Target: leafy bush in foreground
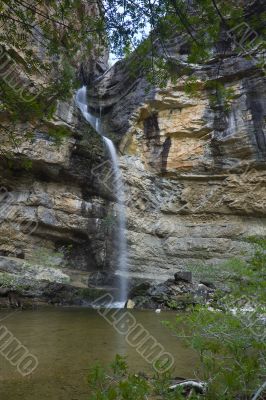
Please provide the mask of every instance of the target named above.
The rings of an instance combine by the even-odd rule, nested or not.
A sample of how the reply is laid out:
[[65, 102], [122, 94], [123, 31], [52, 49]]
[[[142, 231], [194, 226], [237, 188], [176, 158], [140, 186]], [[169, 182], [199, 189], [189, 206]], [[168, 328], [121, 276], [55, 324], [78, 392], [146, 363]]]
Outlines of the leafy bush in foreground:
[[[117, 355], [114, 361], [110, 366], [110, 369], [105, 369], [98, 365], [95, 366], [90, 370], [88, 380], [91, 394], [88, 400], [154, 400], [179, 400], [184, 399], [179, 388], [172, 392], [169, 391], [170, 381], [170, 372], [160, 375], [156, 373], [152, 379], [148, 379], [145, 375], [141, 374], [128, 373], [128, 366], [124, 357]], [[198, 397], [190, 397], [192, 400]]]
[[[191, 314], [177, 317], [176, 325], [171, 327], [181, 341], [182, 339], [199, 354], [201, 362], [201, 368], [200, 372], [203, 379], [208, 385], [208, 390], [205, 397], [209, 400], [231, 400], [236, 399], [247, 400], [252, 399], [265, 379], [266, 366], [265, 357], [266, 330], [265, 315], [266, 293], [265, 289], [266, 241], [262, 239], [250, 238], [249, 241], [253, 243], [255, 247], [254, 256], [248, 261], [234, 262], [231, 267], [230, 291], [217, 299], [216, 305], [212, 308], [205, 306], [195, 307]], [[255, 399], [262, 399], [262, 396]]]
[[261, 306], [266, 303], [265, 279], [266, 253], [266, 240], [251, 238], [250, 240], [255, 246], [254, 256], [248, 261], [234, 262], [231, 267], [231, 277], [228, 282], [231, 291], [217, 297], [216, 304], [211, 307], [205, 306], [197, 306], [188, 314], [177, 316], [176, 324], [164, 323], [172, 329], [179, 340], [184, 342], [199, 354], [201, 363], [199, 369], [194, 373], [207, 383], [207, 392], [203, 395], [198, 395], [191, 393], [187, 398], [180, 388], [170, 392], [171, 372], [161, 375], [155, 375], [151, 380], [141, 375], [130, 374], [124, 358], [117, 356], [110, 373], [98, 366], [92, 369], [89, 376], [89, 382], [91, 393], [90, 400], [180, 400], [185, 398], [211, 400], [265, 400], [266, 386], [264, 382], [266, 369], [265, 354], [266, 328], [265, 307]]

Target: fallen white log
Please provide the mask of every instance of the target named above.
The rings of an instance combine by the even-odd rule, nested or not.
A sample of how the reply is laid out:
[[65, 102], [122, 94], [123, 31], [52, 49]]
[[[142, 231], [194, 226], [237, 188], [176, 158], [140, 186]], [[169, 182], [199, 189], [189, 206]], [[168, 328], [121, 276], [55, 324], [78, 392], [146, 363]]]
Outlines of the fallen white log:
[[263, 384], [258, 390], [252, 398], [251, 400], [258, 400], [261, 394], [266, 388], [266, 380]]
[[170, 386], [169, 389], [171, 390], [175, 390], [177, 387], [192, 388], [196, 389], [198, 392], [203, 393], [206, 391], [207, 385], [205, 382], [199, 382], [191, 380], [185, 380], [187, 381], [180, 382]]

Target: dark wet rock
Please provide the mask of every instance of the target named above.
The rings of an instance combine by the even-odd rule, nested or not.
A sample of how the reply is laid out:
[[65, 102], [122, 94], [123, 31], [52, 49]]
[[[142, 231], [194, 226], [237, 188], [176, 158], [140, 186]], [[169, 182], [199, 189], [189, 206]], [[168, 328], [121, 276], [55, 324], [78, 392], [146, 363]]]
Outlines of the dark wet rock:
[[107, 286], [116, 287], [118, 284], [118, 277], [113, 272], [107, 271], [97, 271], [90, 274], [88, 281], [88, 285], [91, 286], [99, 286], [97, 287]]
[[48, 283], [44, 290], [42, 297], [46, 298], [47, 302], [51, 304], [58, 305], [64, 305], [85, 306], [89, 306], [100, 297], [104, 295], [106, 292], [100, 289], [92, 288], [78, 288], [68, 285], [53, 283]]
[[215, 290], [200, 283], [187, 282], [183, 280], [168, 279], [168, 280], [157, 285], [147, 285], [145, 291], [145, 285], [139, 285], [143, 289], [139, 291], [137, 286], [136, 290], [132, 289], [130, 299], [135, 303], [135, 308], [166, 309], [185, 310], [197, 304], [207, 303], [211, 300]]
[[151, 283], [149, 282], [143, 282], [139, 284], [138, 284], [131, 289], [129, 293], [129, 297], [130, 299], [135, 297], [145, 295], [147, 291], [147, 290], [151, 288]]
[[84, 287], [77, 287], [67, 284], [44, 281], [36, 281], [28, 279], [25, 279], [15, 283], [16, 289], [12, 287], [0, 288], [0, 308], [5, 308], [10, 306], [14, 307], [31, 308], [41, 305], [75, 306], [86, 306], [91, 307], [96, 300], [108, 292], [104, 289]]
[[174, 293], [168, 281], [164, 282], [166, 283], [162, 283], [156, 286], [151, 287], [148, 291], [148, 295], [149, 295], [155, 300], [159, 303], [161, 303], [163, 302], [173, 295]]
[[174, 276], [176, 282], [180, 281], [184, 281], [187, 282], [192, 283], [192, 272], [188, 271], [179, 271], [175, 273]]
[[10, 290], [11, 289], [9, 289], [5, 287], [0, 287], [0, 297], [4, 297], [7, 296], [7, 295]]
[[202, 280], [201, 279], [200, 283], [208, 287], [208, 288], [215, 289], [216, 289], [216, 286], [213, 282]]
[[[0, 303], [0, 307], [1, 309], [1, 304], [4, 304], [9, 307], [18, 308], [22, 307], [21, 297], [19, 292], [10, 288], [6, 287], [0, 287], [0, 296], [1, 298]], [[3, 297], [7, 299], [7, 301], [3, 301]]]
[[158, 308], [158, 303], [152, 299], [148, 297], [142, 296], [141, 296], [134, 299], [135, 305], [134, 309], [154, 309], [154, 310]]

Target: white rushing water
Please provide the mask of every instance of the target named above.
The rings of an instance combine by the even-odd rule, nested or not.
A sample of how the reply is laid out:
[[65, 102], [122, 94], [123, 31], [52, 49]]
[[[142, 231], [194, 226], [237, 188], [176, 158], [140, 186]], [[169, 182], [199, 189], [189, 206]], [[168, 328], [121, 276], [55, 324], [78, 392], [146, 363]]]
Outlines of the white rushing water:
[[117, 201], [116, 205], [118, 224], [118, 235], [117, 239], [118, 243], [118, 261], [117, 272], [119, 280], [119, 301], [113, 304], [113, 307], [122, 308], [127, 300], [128, 291], [127, 268], [127, 249], [125, 233], [126, 226], [125, 205], [124, 207], [125, 201], [124, 189], [122, 175], [119, 167], [117, 155], [115, 147], [112, 141], [104, 135], [102, 131], [101, 118], [96, 117], [89, 112], [87, 101], [87, 91], [86, 86], [84, 86], [78, 90], [76, 96], [76, 103], [86, 120], [102, 137], [109, 154], [112, 165], [114, 190]]

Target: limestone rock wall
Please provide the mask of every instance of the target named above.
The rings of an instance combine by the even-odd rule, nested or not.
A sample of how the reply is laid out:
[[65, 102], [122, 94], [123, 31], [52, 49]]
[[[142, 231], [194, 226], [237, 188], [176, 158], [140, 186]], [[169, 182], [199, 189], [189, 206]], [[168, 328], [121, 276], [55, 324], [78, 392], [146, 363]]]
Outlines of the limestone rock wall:
[[[35, 282], [40, 280], [69, 284], [87, 289], [89, 272], [113, 268], [116, 251], [116, 244], [114, 240], [116, 230], [113, 216], [114, 196], [108, 184], [102, 184], [98, 177], [100, 173], [105, 176], [110, 168], [101, 138], [84, 121], [75, 105], [75, 92], [65, 101], [57, 101], [57, 106], [53, 115], [46, 118], [35, 113], [24, 116], [24, 109], [28, 112], [36, 106], [32, 98], [27, 99], [21, 98], [21, 89], [33, 87], [32, 93], [39, 95], [38, 99], [44, 97], [42, 90], [43, 86], [54, 81], [60, 70], [54, 67], [40, 76], [33, 71], [21, 87], [15, 87], [18, 103], [25, 99], [26, 105], [16, 119], [8, 115], [2, 107], [0, 113], [0, 130], [1, 134], [0, 161], [0, 286], [22, 287], [27, 291], [31, 279], [34, 288]], [[80, 80], [80, 86], [93, 80], [107, 68], [108, 50], [96, 47], [89, 53], [81, 44], [79, 50], [72, 60], [71, 64]], [[29, 44], [36, 56], [48, 62], [53, 62], [36, 37], [36, 43]], [[97, 4], [88, 5], [85, 1], [83, 10], [90, 15], [95, 15], [99, 12]], [[22, 66], [12, 64], [12, 73], [19, 75]], [[6, 59], [1, 56], [0, 65], [3, 79], [3, 68], [7, 68]], [[49, 98], [43, 98], [49, 103]], [[36, 294], [36, 287], [32, 292]], [[54, 92], [53, 99], [57, 97]]]
[[[77, 111], [69, 116], [64, 128], [69, 130], [69, 137], [64, 138], [58, 145], [48, 134], [43, 126], [43, 132], [35, 131], [29, 142], [25, 139], [15, 149], [7, 143], [5, 150], [12, 152], [12, 164], [5, 157], [1, 158], [0, 168], [1, 178], [1, 222], [0, 255], [8, 257], [16, 257], [29, 260], [34, 252], [45, 248], [53, 252], [59, 252], [65, 264], [74, 268], [88, 271], [109, 266], [112, 251], [112, 247], [108, 240], [109, 236], [104, 220], [112, 208], [112, 199], [108, 193], [102, 192], [91, 171], [100, 161], [104, 162], [105, 158], [104, 150], [100, 137], [81, 121]], [[50, 123], [49, 129], [57, 129], [56, 119]], [[61, 114], [60, 121], [67, 116]], [[30, 162], [29, 166], [25, 165], [25, 160]], [[63, 105], [58, 111], [62, 113]], [[4, 141], [1, 148], [4, 149]], [[65, 105], [69, 109], [70, 105]]]
[[[261, 70], [254, 63], [234, 54], [229, 54], [221, 65], [214, 59], [210, 64], [195, 67], [194, 72], [199, 84], [197, 96], [188, 95], [185, 88], [186, 77], [182, 77], [174, 85], [170, 83], [166, 89], [146, 91], [148, 84], [141, 76], [131, 83], [125, 64], [119, 63], [97, 82], [95, 95], [90, 97], [91, 105], [97, 109], [95, 100], [97, 96], [102, 107], [106, 129], [112, 137], [124, 135], [120, 144], [120, 160], [126, 186], [128, 223], [127, 230], [129, 260], [131, 275], [161, 280], [172, 275], [177, 268], [204, 268], [205, 264], [222, 263], [231, 258], [245, 256], [253, 249], [247, 240], [251, 236], [266, 236], [266, 183], [265, 78]], [[206, 82], [216, 79], [227, 89], [232, 89], [233, 96], [228, 107], [213, 101], [214, 89], [207, 89]], [[182, 56], [176, 54], [177, 58], [182, 61]]]
[[[97, 74], [105, 69], [105, 60], [89, 59], [84, 61], [79, 69], [80, 76], [89, 86], [89, 101], [92, 112], [101, 116], [105, 133], [117, 144], [126, 193], [128, 260], [131, 277], [163, 280], [173, 275], [177, 268], [203, 268], [207, 265], [223, 262], [233, 257], [244, 257], [251, 251], [248, 236], [266, 236], [266, 191], [265, 78], [262, 72], [253, 62], [232, 52], [225, 56], [222, 65], [216, 57], [204, 66], [192, 66], [199, 85], [197, 96], [187, 95], [184, 75], [174, 84], [169, 83], [165, 89], [151, 89], [143, 76], [131, 77], [128, 61], [118, 63], [97, 78]], [[59, 103], [53, 119], [39, 124], [34, 127], [19, 123], [14, 125], [14, 143], [2, 132], [0, 167], [1, 187], [0, 200], [0, 274], [21, 268], [22, 276], [28, 264], [32, 265], [29, 271], [35, 271], [36, 254], [44, 252], [47, 256], [40, 263], [47, 267], [43, 273], [47, 276], [51, 265], [62, 268], [62, 274], [51, 274], [58, 277], [70, 276], [68, 282], [86, 288], [90, 271], [116, 270], [116, 232], [115, 197], [111, 165], [100, 137], [83, 120], [74, 103], [74, 98], [65, 103]], [[215, 90], [206, 87], [206, 82], [217, 80], [227, 89], [233, 89], [233, 94], [228, 108], [215, 100]], [[169, 53], [184, 67], [187, 63], [180, 38], [173, 38]], [[63, 128], [69, 134], [58, 144], [49, 133]], [[1, 122], [5, 124], [5, 115], [0, 114]], [[27, 136], [29, 127], [32, 134]]]

